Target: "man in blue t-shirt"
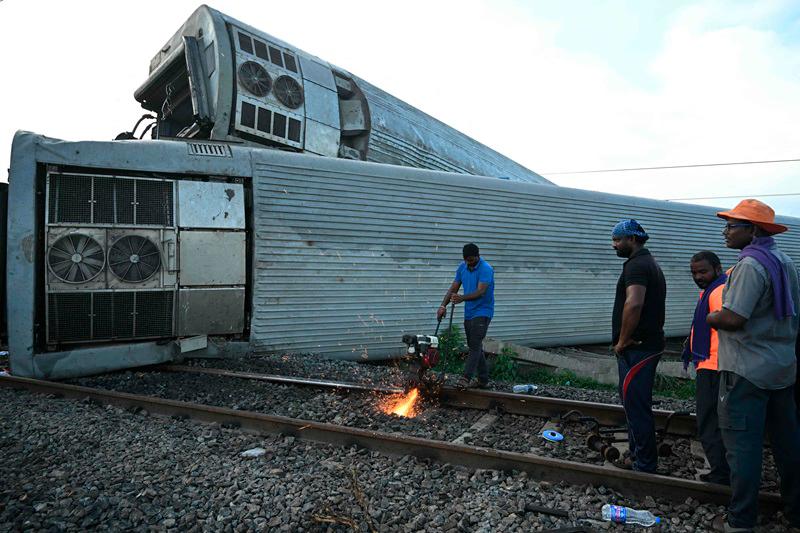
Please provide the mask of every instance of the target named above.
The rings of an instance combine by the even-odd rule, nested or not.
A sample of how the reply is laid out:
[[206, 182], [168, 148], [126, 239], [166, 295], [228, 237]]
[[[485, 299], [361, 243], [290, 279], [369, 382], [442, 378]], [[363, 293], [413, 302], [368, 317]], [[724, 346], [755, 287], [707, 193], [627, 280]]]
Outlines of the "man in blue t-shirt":
[[[487, 363], [482, 347], [494, 309], [494, 270], [488, 262], [480, 258], [478, 245], [470, 243], [463, 246], [463, 261], [456, 270], [455, 278], [437, 311], [437, 317], [440, 321], [446, 315], [446, 307], [448, 303], [458, 304], [465, 301], [464, 318], [464, 329], [470, 354], [465, 364], [464, 374], [456, 385], [463, 388], [470, 386], [480, 388], [487, 388], [489, 379]], [[458, 294], [459, 288], [464, 285], [464, 296]], [[472, 380], [477, 370], [477, 380]]]

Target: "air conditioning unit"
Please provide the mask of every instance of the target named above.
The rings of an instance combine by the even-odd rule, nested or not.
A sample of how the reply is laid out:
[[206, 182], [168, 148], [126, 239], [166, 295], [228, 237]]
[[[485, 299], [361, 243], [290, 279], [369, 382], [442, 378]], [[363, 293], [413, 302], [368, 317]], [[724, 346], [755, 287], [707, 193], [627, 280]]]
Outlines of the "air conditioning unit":
[[305, 95], [303, 81], [296, 58], [293, 51], [237, 28], [232, 30], [235, 34], [236, 88], [236, 115], [235, 126], [238, 131], [277, 143], [300, 149], [304, 146], [303, 125], [305, 121]]
[[175, 183], [171, 180], [52, 171], [47, 174], [47, 214], [45, 238], [47, 342], [51, 344], [168, 337], [174, 335], [177, 280], [176, 250], [177, 236], [174, 213]]

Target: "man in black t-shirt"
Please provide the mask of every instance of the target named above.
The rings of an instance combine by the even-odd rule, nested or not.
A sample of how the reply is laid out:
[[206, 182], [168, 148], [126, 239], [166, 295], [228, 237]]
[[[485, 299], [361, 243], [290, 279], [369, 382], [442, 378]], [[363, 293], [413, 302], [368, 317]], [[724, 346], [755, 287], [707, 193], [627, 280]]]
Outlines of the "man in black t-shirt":
[[665, 317], [666, 284], [662, 271], [649, 251], [643, 246], [649, 237], [637, 220], [627, 219], [617, 224], [612, 231], [612, 245], [619, 257], [627, 258], [617, 284], [612, 320], [613, 350], [617, 358], [619, 373], [619, 390], [628, 425], [631, 465], [634, 470], [655, 473], [657, 464], [657, 452], [654, 421], [652, 409], [652, 393], [657, 365], [665, 344], [663, 328]]

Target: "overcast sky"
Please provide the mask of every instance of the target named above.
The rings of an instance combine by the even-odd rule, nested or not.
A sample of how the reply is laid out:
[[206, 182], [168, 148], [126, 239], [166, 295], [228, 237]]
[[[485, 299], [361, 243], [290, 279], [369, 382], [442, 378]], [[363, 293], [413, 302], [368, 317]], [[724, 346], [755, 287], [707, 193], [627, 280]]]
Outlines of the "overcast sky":
[[[800, 163], [771, 164], [593, 174], [554, 174], [567, 171], [800, 158], [800, 1], [502, 1], [331, 1], [254, 2], [221, 0], [211, 6], [359, 76], [506, 155], [560, 185], [662, 199], [741, 195], [761, 198], [782, 214], [800, 217], [800, 196], [767, 197], [759, 195], [800, 193]], [[22, 129], [69, 140], [105, 140], [130, 127], [142, 113], [132, 92], [147, 78], [149, 60], [199, 4], [182, 0], [95, 1], [0, 0], [0, 112], [0, 160], [7, 169], [13, 132]], [[739, 199], [700, 200], [708, 205], [733, 206]]]

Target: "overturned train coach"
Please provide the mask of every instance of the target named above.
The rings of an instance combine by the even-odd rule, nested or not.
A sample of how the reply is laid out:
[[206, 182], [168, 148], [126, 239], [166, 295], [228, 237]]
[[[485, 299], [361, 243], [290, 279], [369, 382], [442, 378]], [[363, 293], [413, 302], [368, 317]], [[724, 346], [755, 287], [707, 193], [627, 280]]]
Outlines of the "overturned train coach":
[[293, 46], [206, 6], [200, 6], [151, 59], [149, 76], [134, 95], [144, 108], [157, 114], [154, 137], [229, 141], [338, 158], [361, 160], [485, 176], [501, 176], [511, 180], [550, 183], [546, 179], [339, 67], [332, 65]]
[[[496, 314], [490, 330], [493, 337], [530, 345], [559, 345], [608, 341], [614, 288], [622, 263], [610, 247], [610, 227], [622, 217], [637, 217], [651, 235], [650, 247], [664, 270], [668, 282], [667, 335], [685, 335], [697, 294], [687, 268], [690, 256], [699, 249], [713, 249], [730, 265], [736, 255], [722, 247], [721, 224], [713, 208], [592, 192], [547, 185], [300, 154], [220, 142], [189, 140], [64, 142], [21, 131], [14, 139], [9, 189], [7, 234], [8, 328], [12, 371], [16, 375], [61, 378], [196, 356], [211, 356], [250, 351], [317, 353], [355, 360], [385, 358], [402, 353], [401, 335], [434, 329], [434, 309], [453, 276], [463, 243], [474, 240], [496, 270]], [[800, 260], [800, 219], [782, 218], [791, 231], [778, 237], [781, 248]]]

